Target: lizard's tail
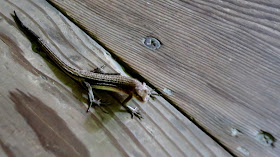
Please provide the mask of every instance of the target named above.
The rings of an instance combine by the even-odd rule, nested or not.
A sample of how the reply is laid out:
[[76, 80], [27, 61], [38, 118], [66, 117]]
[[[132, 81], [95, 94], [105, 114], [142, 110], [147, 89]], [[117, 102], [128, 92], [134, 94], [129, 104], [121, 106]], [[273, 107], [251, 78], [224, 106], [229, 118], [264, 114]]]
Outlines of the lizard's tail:
[[39, 36], [34, 32], [23, 24], [22, 22], [18, 17], [15, 11], [14, 12], [14, 19], [17, 24], [20, 28], [21, 29], [22, 29], [25, 34], [29, 39], [33, 41], [37, 41], [39, 38]]

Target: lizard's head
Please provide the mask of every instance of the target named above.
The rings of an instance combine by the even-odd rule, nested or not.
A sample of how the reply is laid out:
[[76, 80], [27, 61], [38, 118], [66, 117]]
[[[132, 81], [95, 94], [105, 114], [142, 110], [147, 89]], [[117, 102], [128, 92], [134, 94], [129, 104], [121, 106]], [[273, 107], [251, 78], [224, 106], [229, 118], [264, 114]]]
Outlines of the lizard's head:
[[144, 83], [139, 83], [141, 82], [137, 83], [136, 87], [135, 88], [135, 93], [134, 95], [139, 101], [146, 102], [149, 100], [151, 93], [146, 84], [147, 83], [142, 82]]

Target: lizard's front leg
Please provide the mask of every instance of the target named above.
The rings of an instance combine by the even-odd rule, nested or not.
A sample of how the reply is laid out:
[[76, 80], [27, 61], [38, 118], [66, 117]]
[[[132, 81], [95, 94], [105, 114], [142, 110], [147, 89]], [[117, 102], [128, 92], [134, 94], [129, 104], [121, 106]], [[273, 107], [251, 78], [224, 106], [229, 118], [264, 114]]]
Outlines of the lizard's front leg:
[[132, 119], [134, 115], [137, 116], [141, 121], [141, 118], [143, 118], [138, 108], [136, 107], [134, 108], [130, 106], [126, 105], [132, 98], [134, 96], [131, 94], [123, 101], [122, 106], [125, 107], [126, 111], [127, 109], [129, 113], [130, 112]]

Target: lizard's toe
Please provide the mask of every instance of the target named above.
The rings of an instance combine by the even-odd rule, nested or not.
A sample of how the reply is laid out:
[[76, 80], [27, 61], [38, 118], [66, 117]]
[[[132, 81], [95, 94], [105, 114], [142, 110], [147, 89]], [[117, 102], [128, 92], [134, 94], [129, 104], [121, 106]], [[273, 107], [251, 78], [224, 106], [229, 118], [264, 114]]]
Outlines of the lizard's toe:
[[135, 116], [141, 120], [143, 118], [138, 108], [136, 106], [135, 108], [128, 106], [128, 108], [131, 114], [131, 118], [133, 118]]

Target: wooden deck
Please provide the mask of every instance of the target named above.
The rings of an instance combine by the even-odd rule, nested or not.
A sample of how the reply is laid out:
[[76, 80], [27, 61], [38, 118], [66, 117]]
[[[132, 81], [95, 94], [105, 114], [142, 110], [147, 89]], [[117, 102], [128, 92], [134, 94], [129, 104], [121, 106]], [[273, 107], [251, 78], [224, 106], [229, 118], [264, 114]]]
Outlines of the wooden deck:
[[[90, 113], [85, 113], [88, 104], [86, 91], [54, 65], [36, 46], [31, 44], [24, 34], [17, 27], [11, 15], [15, 9], [21, 21], [44, 39], [55, 52], [59, 56], [72, 67], [90, 70], [107, 64], [106, 72], [113, 72], [117, 71], [127, 75], [106, 50], [47, 2], [43, 0], [1, 0], [0, 5], [0, 117], [0, 156], [27, 156], [68, 156], [177, 156], [223, 156], [232, 156], [222, 147], [182, 114], [163, 98], [159, 97], [144, 104], [134, 99], [128, 104], [139, 107], [142, 112], [144, 119], [140, 121], [136, 119], [131, 119], [130, 115], [124, 111], [120, 104], [126, 96], [115, 93], [100, 91], [94, 91], [106, 103], [103, 109], [110, 113], [106, 114], [99, 107], [91, 108]], [[127, 37], [124, 41], [122, 31], [114, 29], [115, 25], [105, 25], [101, 28], [93, 27], [95, 37], [100, 38], [104, 45], [117, 44], [104, 41], [104, 35], [108, 35], [108, 31], [114, 34], [111, 40], [123, 40], [123, 45], [119, 45], [117, 51], [128, 46], [132, 48], [135, 41], [139, 39], [137, 46], [144, 50], [142, 58], [148, 61], [146, 66], [143, 66], [144, 62], [138, 65], [151, 70], [153, 67], [160, 72], [165, 72], [153, 66], [156, 62], [151, 62], [149, 54], [156, 55], [169, 46], [161, 39], [163, 46], [157, 51], [148, 51], [140, 44], [143, 37], [157, 34], [142, 34], [140, 39], [133, 35]], [[82, 7], [78, 9], [75, 2], [72, 2], [75, 8], [69, 10], [91, 15], [93, 20], [100, 18], [100, 22], [97, 26], [101, 26], [104, 19], [111, 17], [101, 10], [92, 8], [98, 15]], [[134, 52], [140, 52], [136, 50], [132, 53], [126, 50], [126, 55], [134, 58], [127, 58], [121, 55], [126, 63], [134, 62], [139, 64], [141, 53], [135, 56]], [[164, 77], [151, 71], [144, 74], [142, 69], [140, 74], [149, 81], [152, 73], [156, 78]], [[131, 24], [129, 30], [133, 32], [141, 28]], [[76, 21], [90, 19], [80, 14]], [[127, 16], [122, 18], [129, 21], [134, 20]], [[132, 68], [138, 69], [135, 64], [131, 64]], [[155, 84], [160, 90], [162, 86]], [[170, 78], [168, 73], [165, 78]], [[240, 149], [245, 145], [240, 144]], [[175, 90], [174, 96], [178, 95]], [[185, 105], [190, 104], [187, 100]], [[93, 2], [88, 3], [95, 6]], [[207, 112], [204, 116], [209, 116]]]
[[[279, 144], [280, 130], [280, 30], [280, 2], [276, 0], [267, 1], [255, 0], [238, 1], [234, 0], [213, 1], [207, 0], [176, 0], [172, 1], [156, 0], [128, 1], [130, 0], [116, 1], [87, 0], [83, 1], [69, 0], [65, 1], [55, 0], [49, 0], [66, 15], [73, 19], [93, 36], [109, 50], [161, 92], [165, 94], [166, 98], [191, 118], [207, 132], [214, 137], [234, 154], [238, 156], [279, 156], [280, 152]], [[150, 50], [143, 45], [142, 40], [148, 36], [156, 37], [161, 43], [161, 47], [156, 50]]]

